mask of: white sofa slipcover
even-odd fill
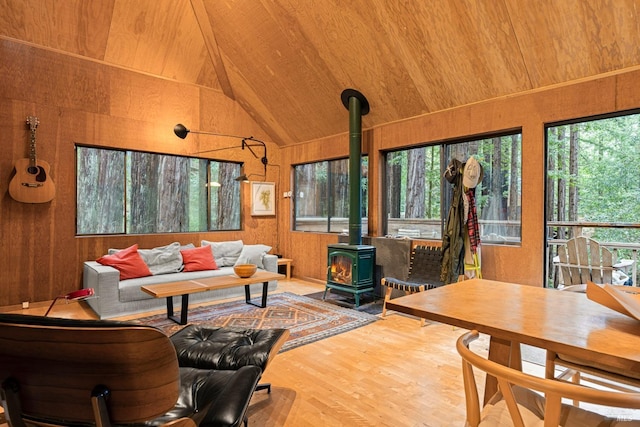
[[[95,312],[100,319],[105,319],[130,315],[156,310],[166,309],[166,298],[154,298],[140,290],[141,286],[234,274],[233,266],[222,266],[216,270],[209,270],[161,274],[124,280],[120,281],[120,274],[118,270],[112,267],[103,265],[95,261],[85,261],[83,268],[83,288],[94,288],[96,298],[91,298],[86,301]],[[189,304],[222,299],[244,295],[244,286],[195,293],[189,296]],[[277,255],[264,254],[261,259],[262,269],[258,261],[258,270],[278,272]],[[252,296],[262,292],[262,283],[257,281],[256,285],[251,285]],[[277,281],[270,281],[267,291],[274,291],[277,286]],[[174,304],[177,310],[180,310],[181,297],[174,297]]]

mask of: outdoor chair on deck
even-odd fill
[[[558,247],[559,265],[565,286],[579,285],[585,284],[589,281],[600,284],[607,283],[612,283],[613,261],[613,256],[610,250],[602,246],[595,240],[585,237],[580,236],[568,240],[566,244]]]
[[[393,289],[403,291],[407,294],[429,290],[443,285],[440,276],[442,261],[442,251],[441,247],[422,246],[415,246],[411,252],[411,256],[408,276],[406,280],[402,280],[391,277],[385,277],[381,280],[381,284],[386,287],[385,297],[383,306],[382,317],[386,316],[386,303],[390,300]],[[421,318],[421,326],[425,324],[425,320]]]

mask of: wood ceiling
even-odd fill
[[[363,127],[367,128],[427,113],[640,65],[640,0],[441,0],[435,1],[399,0],[5,0],[0,1],[0,35],[137,71],[218,90],[239,103],[280,146],[347,132],[348,122],[339,96],[345,88],[357,88],[368,98],[372,111],[363,118]]]

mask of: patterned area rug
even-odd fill
[[[377,320],[377,316],[342,307],[304,296],[285,292],[268,296],[266,309],[247,304],[242,300],[189,309],[188,324],[206,324],[214,326],[228,326],[259,329],[278,328],[286,328],[290,330],[289,340],[283,345],[281,352],[366,325]],[[139,323],[156,327],[168,335],[175,333],[184,327],[166,318],[166,313],[142,318],[134,320]]]

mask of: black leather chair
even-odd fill
[[[203,325],[191,325],[170,336],[176,349],[180,366],[203,369],[226,370],[236,370],[248,365],[258,366],[263,373],[268,365],[278,352],[289,336],[289,330],[280,328],[264,329],[239,328],[235,327],[218,327]],[[270,394],[271,385],[266,383],[257,385],[256,390],[267,389]]]
[[[175,349],[168,337],[156,328],[123,322],[60,319],[34,316],[0,314],[0,367],[1,399],[9,425],[13,427],[30,425],[34,422],[65,426],[156,425],[216,427],[246,425],[246,411],[261,374],[260,367],[250,365],[231,371],[179,367]]]

